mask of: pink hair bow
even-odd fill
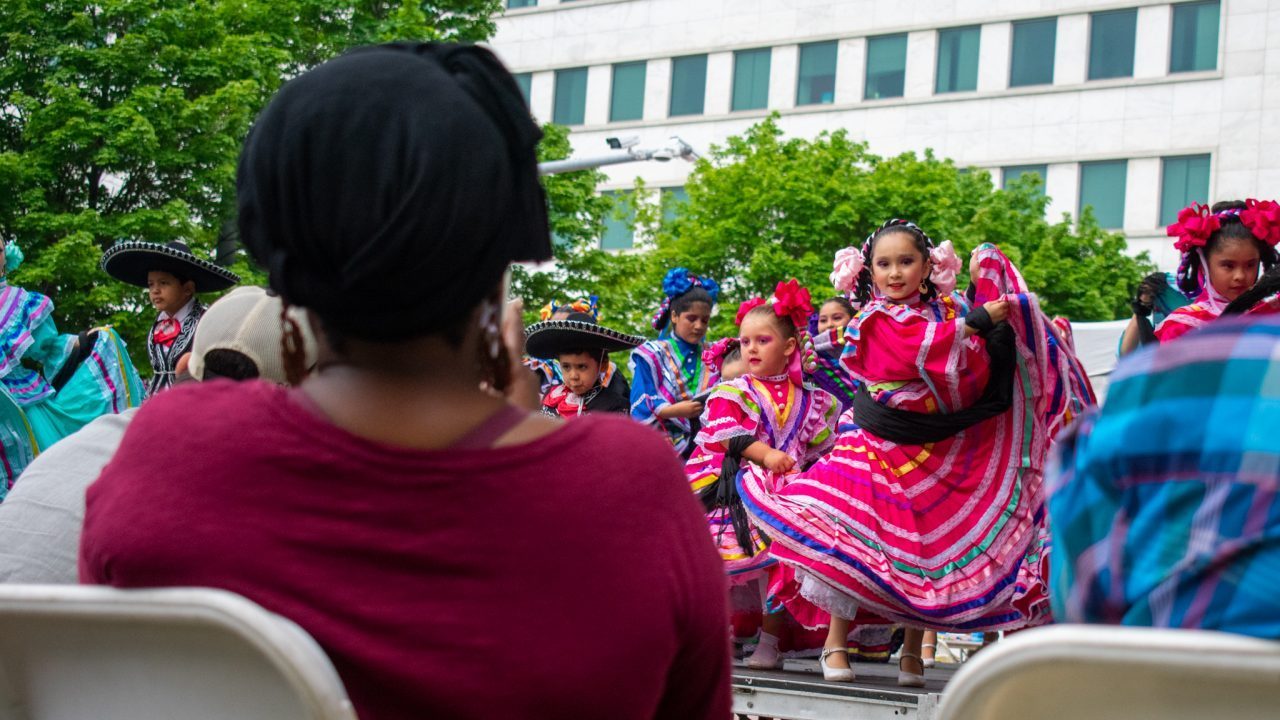
[[[1220,228],[1221,224],[1219,218],[1213,215],[1207,206],[1196,203],[1179,211],[1176,223],[1167,226],[1167,235],[1175,238],[1175,248],[1179,251],[1184,253],[1195,247],[1204,247],[1211,235]]]
[[[830,276],[830,280],[837,291],[851,295],[856,289],[859,276],[864,266],[865,261],[862,253],[858,248],[849,247],[840,250],[836,253],[833,271]]]
[[[1248,199],[1246,203],[1246,209],[1242,210],[1239,215],[1241,221],[1255,237],[1273,247],[1280,243],[1280,206],[1275,201]]]
[[[930,258],[932,265],[930,277],[940,296],[950,295],[956,288],[958,272],[962,269],[962,262],[956,253],[950,240],[942,242],[930,251]]]

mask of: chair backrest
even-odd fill
[[[297,625],[237,595],[210,589],[177,589],[129,591],[87,586],[0,585],[0,720],[144,720],[168,718],[199,720],[355,720],[356,716],[336,671],[316,642]]]
[[[941,720],[984,720],[1000,718],[1037,718],[1105,720],[1156,718],[1167,720],[1222,718],[1245,720],[1280,717],[1280,643],[1218,632],[1101,626],[1059,625],[1017,633],[985,649],[960,668],[945,690],[940,710]]]

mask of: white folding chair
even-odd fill
[[[981,651],[961,667],[946,688],[940,710],[941,720],[994,720],[1006,718],[1053,718],[1057,720],[1141,720],[1147,718],[1199,720],[1216,717],[1245,720],[1280,718],[1280,643],[1218,632],[1081,625],[1059,625],[1017,633]]]
[[[316,642],[297,625],[237,595],[210,589],[177,589],[130,591],[88,586],[0,585],[0,720],[304,720],[355,720],[356,716],[336,671]]]

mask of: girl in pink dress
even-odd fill
[[[1211,208],[1196,203],[1178,213],[1178,221],[1167,228],[1168,235],[1176,238],[1175,246],[1182,254],[1178,275],[1178,287],[1193,302],[1170,313],[1154,332],[1160,343],[1169,342],[1218,318],[1227,305],[1252,288],[1263,272],[1280,262],[1276,249],[1280,236],[1280,206],[1275,201],[1244,200],[1215,203]]]
[[[750,463],[782,476],[802,470],[831,448],[837,410],[834,398],[828,393],[805,383],[801,366],[802,341],[796,325],[806,323],[812,311],[808,293],[795,280],[777,285],[774,296],[767,302],[758,298],[743,304],[738,315],[740,352],[747,374],[716,386],[707,401],[694,451],[686,467],[693,491],[703,500],[712,534],[733,585],[762,580],[775,561],[770,557],[766,540],[751,526],[737,493],[736,481],[741,467]],[[776,667],[780,662],[778,640],[782,619],[782,607],[768,603],[761,639],[748,664],[754,667]],[[730,344],[722,341],[706,353],[709,366],[719,363]]]
[[[851,679],[841,655],[850,619],[966,632],[1020,628],[1049,619],[1044,580],[1047,556],[1042,473],[1050,441],[1057,429],[1093,401],[1086,375],[1013,266],[993,245],[979,247],[972,262],[975,308],[963,317],[952,294],[956,262],[912,223],[892,219],[867,239],[857,293],[867,304],[848,329],[850,338],[840,362],[864,387],[854,400],[858,427],[840,436],[833,451],[805,472],[783,478],[750,466],[740,479],[740,495],[755,524],[772,540],[770,555],[795,573],[777,595],[802,623],[829,626],[823,670]],[[903,685],[923,680],[918,669],[903,666]]]

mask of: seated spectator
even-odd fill
[[[1280,575],[1280,445],[1275,429],[1280,423],[1280,319],[1273,316],[1248,320],[1223,318],[1181,338],[1176,344],[1147,347],[1125,358],[1112,376],[1106,406],[1089,412],[1062,440],[1050,473],[1049,524],[1053,531],[1052,601],[1057,621],[1218,630],[1280,640],[1280,597],[1275,579]]]
[[[76,584],[77,580],[77,557],[85,509],[85,491],[115,453],[137,409],[133,407],[121,413],[102,416],[37,457],[21,476],[5,502],[0,505],[0,583]],[[193,352],[187,355],[195,380],[208,380],[216,377],[244,380],[259,378],[277,384],[286,383],[280,357],[280,299],[257,287],[241,287],[222,298],[207,309],[193,339]],[[304,335],[308,357],[314,362],[314,342],[309,332]]]
[[[565,424],[536,414],[536,377],[520,365],[523,348],[519,311],[503,307],[505,279],[511,262],[547,260],[552,250],[534,151],[540,135],[515,82],[489,51],[474,46],[400,44],[358,49],[286,83],[255,122],[239,162],[238,201],[240,235],[286,303],[306,310],[321,346],[318,370],[294,390],[258,383],[186,384],[153,398],[135,417],[114,460],[90,490],[80,561],[81,580],[124,587],[207,586],[236,592],[302,625],[329,654],[361,718],[724,718],[730,711],[726,589],[701,513],[684,480],[681,464],[665,439],[623,417],[589,416]],[[299,365],[291,326],[282,350],[287,370]]]

